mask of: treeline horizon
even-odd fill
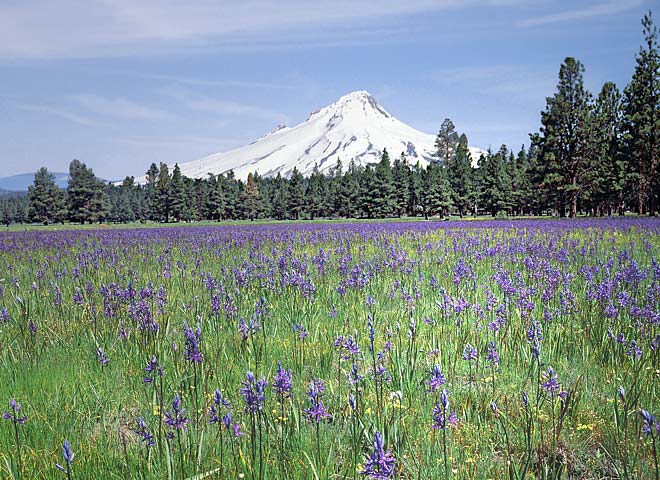
[[[562,217],[586,214],[595,216],[632,213],[655,215],[660,207],[660,61],[657,31],[650,12],[642,20],[644,41],[635,57],[636,65],[631,81],[622,91],[612,82],[606,82],[596,97],[584,87],[584,65],[573,57],[567,57],[560,67],[557,89],[552,97],[547,97],[539,131],[530,135],[530,147],[514,151],[504,144],[496,151],[490,150],[474,162],[469,152],[467,135],[458,133],[450,119],[444,120],[436,138],[436,158],[425,167],[418,162],[412,165],[403,153],[393,161],[385,149],[379,164],[362,166],[353,161],[344,164],[340,161],[324,174],[317,168],[306,178],[295,167],[288,178],[280,176],[266,178],[251,172],[245,181],[235,178],[233,171],[196,180],[183,176],[177,163],[171,172],[166,164],[151,164],[144,185],[136,184],[134,177],[128,177],[119,185],[107,184],[95,177],[91,169],[77,159],[70,163],[68,189],[59,189],[45,166],[38,170],[26,197],[12,196],[0,200],[0,221],[5,224],[31,222],[35,223],[169,221],[346,218],[382,218],[407,216],[438,217],[476,215],[506,216],[549,215]]]

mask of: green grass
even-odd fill
[[[0,308],[6,307],[12,320],[0,325],[0,402],[19,401],[29,421],[18,427],[23,469],[18,469],[18,450],[11,421],[0,421],[0,477],[18,478],[65,478],[53,465],[62,462],[60,450],[64,439],[69,439],[76,454],[72,469],[74,478],[200,478],[207,472],[210,478],[358,478],[376,431],[382,432],[396,459],[396,470],[402,478],[444,478],[442,431],[432,429],[432,410],[440,395],[426,391],[429,371],[435,363],[441,367],[459,425],[447,431],[447,468],[451,478],[520,478],[525,471],[528,478],[651,478],[655,474],[651,441],[641,437],[640,407],[660,416],[660,357],[647,346],[659,328],[648,325],[640,332],[632,315],[623,308],[613,321],[606,318],[603,305],[586,297],[593,285],[585,278],[583,267],[601,266],[597,284],[609,278],[602,267],[612,257],[614,273],[630,265],[623,252],[645,270],[660,253],[658,232],[640,230],[624,233],[603,228],[584,230],[506,230],[478,229],[378,235],[364,240],[350,232],[312,244],[301,236],[291,243],[265,233],[261,245],[193,240],[154,235],[152,243],[139,240],[104,242],[102,233],[67,250],[37,245],[0,254]],[[253,417],[244,411],[239,389],[248,369],[272,381],[278,362],[293,374],[294,393],[282,406],[269,386],[263,412]],[[154,295],[146,301],[160,327],[156,336],[139,330],[128,302],[113,296],[111,317],[106,317],[101,285],[127,289],[129,282],[137,292],[151,283]],[[137,416],[144,419],[155,436],[174,395],[180,394],[190,422],[187,429],[148,450],[133,432]],[[234,419],[246,434],[237,438],[207,421],[216,387],[231,401]],[[325,404],[332,417],[318,425],[304,418],[309,404],[304,393],[314,377],[326,381]],[[349,253],[348,272],[357,264],[374,271],[367,285],[339,294],[339,265]],[[210,273],[235,302],[236,315],[211,312],[212,296],[204,281]],[[201,327],[203,362],[195,366],[185,358],[184,322]],[[539,376],[552,364],[569,400],[552,400],[539,389]],[[250,321],[259,298],[266,297],[270,314],[260,319],[261,328],[243,341],[238,328],[240,318]],[[164,367],[163,390],[143,384],[144,367],[153,354]],[[359,358],[342,361],[332,342],[339,336],[354,336],[362,352]],[[517,287],[528,288],[531,307],[519,304],[522,294],[506,295],[494,278],[500,268]],[[533,361],[526,335],[531,320],[542,322],[541,363]],[[608,340],[607,327],[639,342],[645,350],[640,360],[626,354],[627,347]],[[635,290],[623,281],[615,288],[644,303],[654,280],[649,274]],[[281,283],[281,273],[298,274],[315,285],[313,295]],[[357,413],[348,404],[348,394],[357,392],[347,381],[355,360],[360,375]],[[391,379],[378,381],[373,374],[375,353],[386,350],[387,341],[392,343],[382,362]],[[454,303],[463,300],[475,306],[460,312],[442,309],[442,288]],[[488,368],[485,358],[491,340],[502,358],[498,369]],[[496,333],[488,328],[501,304],[507,304],[504,326]],[[320,273],[311,261],[321,248],[330,254],[325,273]],[[467,342],[480,351],[476,367],[460,357]],[[473,271],[456,284],[453,271],[461,261]],[[102,369],[95,352],[101,346],[111,361]],[[155,294],[161,286],[168,294],[161,312]],[[375,330],[374,355],[369,351],[369,318]],[[302,324],[310,334],[302,341],[292,327]],[[570,311],[561,305],[569,290],[574,297]],[[525,267],[525,260],[536,248],[535,267]],[[616,399],[619,385],[627,390],[626,402]],[[530,410],[524,410],[520,392],[529,394]],[[551,283],[555,288],[547,302],[540,298]],[[81,306],[72,301],[77,289],[84,296]],[[55,305],[55,284],[61,292],[62,305]],[[81,264],[81,259],[97,259],[99,266]],[[528,446],[525,432],[528,418],[532,422]],[[30,319],[39,328],[36,334],[29,332]],[[545,311],[554,315],[552,322],[543,322]],[[499,416],[492,413],[490,402],[497,402]],[[124,340],[119,333],[122,328],[131,331]],[[94,291],[84,291],[89,280]]]

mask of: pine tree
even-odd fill
[[[159,170],[156,164],[152,163],[146,174],[146,205],[148,212],[148,218],[153,221],[160,221],[160,213],[157,205],[158,201],[156,193],[156,187],[158,180]]]
[[[169,222],[170,212],[170,201],[169,186],[170,178],[168,166],[164,163],[161,162],[155,185],[154,206],[154,210],[157,220],[165,223]]]
[[[553,97],[547,98],[547,106],[541,117],[542,127],[538,135],[533,136],[533,140],[539,147],[543,160],[546,165],[546,175],[543,181],[554,194],[560,215],[565,216],[567,206],[572,217],[576,216],[579,199],[588,194],[588,184],[591,161],[591,95],[585,90],[583,78],[584,66],[572,57],[567,57],[560,68],[557,92]]]
[[[593,214],[610,214],[614,211],[623,211],[624,189],[628,180],[626,170],[628,170],[625,157],[622,153],[622,98],[620,92],[614,83],[606,82],[603,86],[594,106],[593,119],[593,132],[594,152],[592,170],[592,185],[590,202]]]
[[[244,217],[252,221],[258,216],[260,197],[259,189],[252,173],[249,172],[242,197],[243,202]]]
[[[175,163],[171,178],[169,180],[167,188],[167,194],[169,209],[169,211],[177,223],[182,220],[186,206],[187,199],[185,183],[181,173],[180,167]]]
[[[654,24],[650,10],[642,20],[644,43],[636,57],[636,65],[632,80],[625,90],[625,106],[628,150],[637,176],[637,208],[639,215],[647,212],[652,216],[658,209],[660,198],[660,58],[657,29]]]
[[[89,222],[99,222],[105,219],[109,213],[109,202],[104,183],[95,177],[93,171],[84,164],[78,160],[73,160],[70,165],[69,170],[69,178],[67,190],[68,208],[69,220],[82,223]]]
[[[479,166],[480,176],[480,196],[481,206],[493,216],[506,212],[511,208],[510,198],[511,184],[508,173],[507,162],[510,157],[506,145],[502,145],[497,153],[493,154],[489,149],[486,155],[481,157]]]
[[[308,181],[308,187],[306,195],[308,205],[307,205],[311,220],[312,219],[322,217],[326,211],[326,181],[325,176],[320,173],[317,165],[315,165]]]
[[[29,209],[28,216],[31,222],[38,222],[47,225],[51,223],[63,221],[65,214],[64,196],[62,191],[58,188],[55,182],[55,176],[49,172],[45,167],[41,167],[35,174],[33,185],[28,187],[28,195]]]
[[[447,118],[443,122],[436,138],[435,146],[439,161],[447,166],[454,155],[459,142],[459,136],[452,121]]]
[[[452,193],[446,169],[442,164],[430,163],[427,167],[426,171],[425,198],[424,203],[426,208],[425,212],[429,215],[438,215],[443,217],[447,215],[452,205]]]
[[[374,215],[380,218],[388,217],[394,214],[396,209],[395,188],[393,174],[388,152],[384,148],[380,162],[376,165],[374,173],[373,202],[373,211]]]
[[[466,135],[462,134],[459,138],[453,157],[450,158],[447,170],[450,185],[453,195],[453,203],[458,210],[460,217],[470,210],[473,193],[473,184],[472,159],[468,147],[468,140]]]
[[[410,180],[411,172],[405,154],[402,152],[400,157],[395,160],[392,171],[393,173],[394,195],[394,212],[396,216],[400,217],[407,214],[411,205],[410,196]]]
[[[302,216],[305,204],[304,183],[304,179],[302,175],[298,170],[297,167],[294,167],[289,182],[289,190],[288,194],[289,200],[289,211],[293,219],[297,220],[301,218]]]
[[[217,175],[209,174],[208,178],[206,181],[206,195],[203,203],[202,210],[204,217],[210,220],[220,221],[223,217],[224,219],[225,201],[223,189],[224,177],[221,175]]]

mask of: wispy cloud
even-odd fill
[[[576,8],[564,11],[526,19],[519,22],[518,25],[522,27],[531,27],[587,19],[595,17],[612,15],[636,8],[643,3],[643,0],[616,0],[607,2],[595,4],[584,8],[579,8],[576,2]]]
[[[450,9],[491,6],[498,9],[504,0],[360,0],[311,1],[307,0],[192,0],[185,2],[173,0],[102,0],[81,2],[77,0],[26,0],[2,2],[0,6],[0,58],[11,59],[86,58],[141,55],[178,50],[187,53],[191,51],[228,48],[268,48],[274,45],[282,48],[369,41],[384,41],[394,28],[399,30],[398,39],[405,37],[406,28],[392,26],[403,16]],[[525,0],[505,0],[506,5]]]
[[[437,83],[449,86],[468,85],[477,95],[502,96],[513,103],[517,99],[525,102],[542,99],[553,91],[556,80],[556,73],[552,70],[532,65],[517,65],[484,65],[442,69],[429,74],[430,79]]]
[[[47,105],[33,104],[18,104],[14,107],[24,111],[58,117],[67,121],[90,127],[109,127],[109,124],[97,121],[86,116],[76,113],[64,108]]]
[[[136,103],[132,101],[122,98],[109,98],[101,96],[88,94],[81,94],[71,97],[74,101],[86,110],[100,115],[113,117],[117,118],[139,120],[147,120],[151,121],[169,119],[174,117],[172,114],[163,110]]]
[[[257,118],[282,123],[286,123],[290,120],[288,116],[265,108],[248,104],[220,99],[198,94],[187,90],[179,88],[166,87],[159,90],[160,93],[176,101],[185,108],[190,110],[206,112],[224,116]]]

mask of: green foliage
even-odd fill
[[[66,209],[64,192],[59,189],[55,183],[55,176],[49,172],[45,167],[41,167],[35,174],[34,182],[28,189],[28,217],[31,222],[43,223],[45,225],[63,221],[66,214]],[[2,222],[9,224],[13,216],[10,211],[10,207],[6,207]]]
[[[73,160],[70,165],[69,170],[69,177],[67,190],[68,218],[71,222],[87,223],[101,222],[107,219],[110,212],[109,200],[105,188],[104,182],[96,178],[92,170],[83,163],[78,160]]]

